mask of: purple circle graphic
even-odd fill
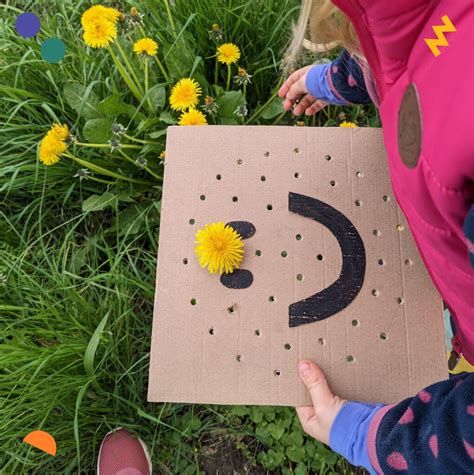
[[[41,25],[40,20],[36,14],[32,13],[23,13],[18,16],[16,20],[16,29],[17,33],[23,37],[27,38],[35,36],[39,32]]]

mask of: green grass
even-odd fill
[[[0,456],[0,473],[90,473],[94,470],[98,448],[105,433],[120,425],[141,436],[151,449],[156,470],[161,473],[197,473],[210,447],[237,448],[246,464],[276,473],[354,473],[350,467],[320,444],[303,434],[293,408],[255,408],[177,404],[147,404],[146,395],[162,183],[131,163],[119,161],[115,155],[93,149],[80,150],[81,157],[110,168],[129,177],[149,181],[150,185],[137,185],[111,179],[110,184],[73,178],[79,167],[66,159],[51,167],[43,167],[36,159],[37,144],[55,120],[69,124],[80,137],[88,118],[78,113],[64,94],[65,85],[74,81],[91,90],[100,100],[117,93],[138,112],[128,118],[127,127],[135,134],[142,120],[152,119],[127,90],[108,56],[101,51],[88,53],[78,32],[82,12],[92,3],[83,1],[6,1],[0,8],[0,228]],[[298,0],[209,0],[177,1],[171,12],[184,43],[175,42],[162,2],[155,0],[113,2],[125,12],[132,5],[147,13],[144,29],[159,38],[174,84],[182,68],[187,75],[193,68],[207,93],[213,93],[215,45],[207,35],[213,21],[224,27],[224,39],[238,44],[242,51],[241,63],[253,77],[246,98],[251,117],[275,92],[279,79],[279,62],[299,7]],[[327,108],[313,118],[305,118],[306,125],[338,125],[340,112],[361,125],[379,124],[373,107]],[[16,14],[31,9],[42,18],[40,40],[20,38],[13,29]],[[67,43],[67,56],[61,64],[51,66],[40,59],[39,42],[50,36],[60,37]],[[58,444],[58,455],[53,458],[21,442],[26,433],[39,429],[52,433]],[[155,140],[160,144],[139,150],[156,173],[163,173],[156,157],[164,147],[165,135]],[[297,119],[288,114],[278,114],[266,119],[257,114],[249,123],[293,125]],[[97,206],[97,211],[83,211],[83,205],[90,196],[103,196],[107,191],[110,204]],[[167,125],[156,121],[141,132],[143,138]],[[192,64],[177,64],[184,47],[193,57]],[[151,83],[164,83],[158,69],[154,71]],[[220,70],[219,85],[225,85],[225,70]],[[167,98],[171,84],[165,84]]]

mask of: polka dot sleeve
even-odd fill
[[[437,473],[470,474],[474,473],[474,374],[465,373],[454,378],[437,383],[419,392],[415,397],[407,399],[392,407],[387,406],[380,410],[372,419],[368,430],[367,441],[370,462],[376,473],[391,474],[407,474]]]

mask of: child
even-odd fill
[[[472,33],[474,29],[473,3],[442,0],[332,0],[304,0],[300,19],[287,58],[289,66],[293,62],[310,16],[312,37],[319,43],[333,42],[346,48],[340,57],[330,64],[311,66],[295,71],[281,87],[279,94],[287,111],[299,100],[293,113],[312,115],[328,103],[345,104],[374,102],[380,111],[394,193],[406,217],[425,264],[434,282],[447,304],[456,325],[451,362],[461,360],[464,368],[473,369],[474,359],[474,273],[470,263],[474,265],[474,125],[472,119],[463,117],[461,111],[473,109],[473,70],[471,62],[466,67],[465,57],[472,58]],[[474,473],[474,373],[465,373],[422,390],[419,394],[396,405],[373,405],[345,401],[332,394],[321,370],[311,360],[299,363],[300,374],[311,394],[313,405],[296,408],[305,432],[328,444],[354,464],[363,466],[373,473],[455,474]]]

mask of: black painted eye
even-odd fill
[[[225,273],[221,275],[220,280],[225,287],[232,289],[244,289],[250,287],[253,282],[253,275],[249,270],[243,269],[236,269],[231,273]],[[234,221],[226,224],[234,229],[243,239],[247,239],[251,237],[255,234],[256,230],[255,226],[251,223],[246,221]]]
[[[234,222],[229,222],[225,225],[232,227],[235,231],[241,235],[242,239],[247,239],[251,237],[255,234],[256,230],[255,226],[251,223],[246,221],[232,221]]]
[[[243,269],[236,269],[231,273],[225,273],[221,275],[220,280],[223,285],[228,288],[233,289],[244,289],[249,287],[253,282],[253,274],[249,270]]]

